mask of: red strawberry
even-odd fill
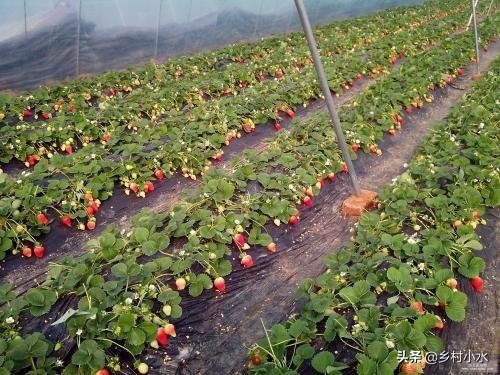
[[[376,148],[375,146],[370,146],[370,153],[375,153],[377,149]]]
[[[155,172],[155,176],[158,180],[162,180],[164,178],[164,174],[162,170],[156,170]]]
[[[462,69],[458,68],[457,70],[457,74],[458,76],[462,76],[463,72]]]
[[[435,328],[439,329],[443,329],[444,327],[444,323],[439,316],[435,316],[439,319],[438,320],[435,325]]]
[[[416,374],[417,372],[417,364],[415,363],[405,363],[400,366],[400,371],[401,373]]]
[[[390,129],[388,132],[388,133],[390,136],[394,136],[396,133],[397,132],[393,129]]]
[[[294,225],[298,223],[298,217],[296,215],[292,215],[294,216],[291,216],[289,220],[289,224]]]
[[[33,248],[33,252],[36,257],[38,258],[42,258],[44,254],[45,250],[43,246],[39,245]]]
[[[484,52],[488,52],[489,49],[488,46],[486,46],[483,48]]]
[[[75,111],[75,107],[73,105],[69,107],[69,111],[71,112],[74,112]]]
[[[25,257],[31,257],[32,255],[32,249],[27,247],[22,250],[22,255]]]
[[[390,62],[393,66],[396,62],[396,58],[394,56],[393,58],[391,58]]]
[[[26,158],[26,159],[29,165],[29,166],[33,166],[35,165],[37,161],[35,156],[33,155],[31,155]]]
[[[473,214],[473,219],[476,220],[479,218],[479,214],[478,211],[473,211],[472,216]]]
[[[411,108],[410,107],[406,107],[408,108],[405,108],[405,112],[408,114],[412,113],[411,112]]]
[[[404,52],[403,51],[399,51],[398,53],[398,57],[401,58],[404,56]]]
[[[164,332],[169,336],[173,337],[177,337],[176,336],[175,326],[173,324],[169,323],[167,323],[163,328]]]
[[[223,153],[219,152],[215,155],[215,159],[219,161],[222,159],[222,154]]]
[[[341,164],[341,168],[344,173],[348,173],[348,169],[345,163],[343,161]]]
[[[135,193],[139,192],[138,191],[138,185],[135,183],[131,183],[130,186],[130,190],[131,190]]]
[[[106,369],[102,369],[98,370],[95,374],[96,375],[110,375],[109,371]]]
[[[160,346],[166,346],[168,342],[168,337],[166,333],[163,328],[159,328],[157,331],[156,338],[156,340]]]
[[[272,242],[267,245],[267,249],[268,251],[273,253],[276,252],[276,244],[273,242]]]
[[[147,188],[148,192],[153,192],[155,188],[154,189],[154,184],[152,182],[148,182],[147,184]]]
[[[93,220],[89,220],[86,225],[87,229],[90,230],[94,230],[95,228],[96,222]]]
[[[415,301],[410,304],[410,308],[416,309],[419,313],[419,314],[423,314],[424,312],[424,310],[421,302],[417,301]]]
[[[37,217],[38,222],[43,225],[48,225],[48,220],[46,216],[44,215],[46,214],[40,213]]]
[[[32,115],[32,111],[31,113],[28,109],[24,109],[23,111],[23,115],[24,117],[28,117]]]
[[[67,154],[71,154],[73,153],[73,149],[72,146],[66,146],[65,151]]]
[[[445,310],[446,306],[442,301],[439,301],[438,304],[439,308],[443,310]]]
[[[306,196],[303,200],[303,202],[305,205],[309,207],[313,206],[313,202],[311,198],[308,196]]]
[[[49,114],[45,113],[42,113],[41,116],[42,118],[47,119],[49,118]]]
[[[256,350],[252,355],[252,360],[251,358],[252,364],[257,366],[261,364],[261,361],[258,355],[258,353]]]
[[[235,235],[234,240],[236,244],[240,247],[243,247],[246,241],[244,235],[240,233],[239,233]]]
[[[62,217],[61,218],[61,223],[65,226],[69,228],[73,227],[72,226],[71,222],[71,218],[67,215],[66,215]]]
[[[215,288],[220,292],[223,293],[225,290],[225,282],[224,278],[220,277],[217,277],[214,281],[213,283]]]
[[[290,109],[286,109],[285,112],[290,119],[293,120],[295,116],[295,112],[294,111]]]
[[[358,144],[353,144],[355,145],[351,145],[353,146],[351,147],[354,152],[357,152],[359,149],[360,148]]]
[[[275,123],[274,126],[275,130],[278,131],[282,129],[282,127],[279,123]]]
[[[246,255],[241,259],[241,263],[245,268],[253,266],[253,260],[251,256],[250,255]]]
[[[110,136],[109,134],[105,134],[104,136],[103,134],[103,140],[104,142],[108,142],[110,140]]]
[[[99,206],[94,202],[93,201],[90,205],[90,206],[95,214],[96,213],[99,211]]]
[[[84,198],[85,200],[89,201],[93,201],[93,198],[92,193],[85,193]]]
[[[282,70],[277,70],[275,73],[275,77],[278,78],[282,78],[284,74]]]
[[[333,172],[330,172],[327,177],[331,182],[334,178],[335,176],[335,174]]]
[[[471,279],[471,284],[477,293],[482,293],[483,291],[483,285],[484,283],[482,278],[478,276]]]
[[[89,205],[86,209],[87,214],[88,216],[92,216],[94,215],[94,211],[92,207],[90,206]]]
[[[250,133],[253,132],[254,129],[252,125],[248,123],[245,123],[242,125],[244,130],[246,133]]]

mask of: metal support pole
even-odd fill
[[[492,6],[495,1],[496,0],[491,0],[491,2],[490,2],[486,16],[487,17],[488,17],[491,10]]]
[[[27,38],[27,15],[26,0],[24,0],[24,24],[25,34],[25,38]]]
[[[341,126],[340,122],[333,100],[326,76],[321,61],[314,36],[311,27],[309,19],[302,0],[294,0],[309,46],[312,57],[318,77],[325,99],[333,125],[334,129],[342,154],[345,163],[348,169],[350,178],[354,189],[355,195],[360,196],[361,192],[354,167],[352,162]]]
[[[76,75],[78,76],[80,73],[80,46],[81,26],[81,18],[82,0],[79,0],[79,2],[77,14],[77,30],[76,51]]]
[[[473,17],[473,13],[471,12],[466,28],[465,32],[466,30],[467,32],[472,22]],[[479,0],[476,0],[475,2],[475,6],[477,6]]]
[[[480,72],[479,51],[478,37],[477,28],[476,9],[476,3],[472,0],[473,23],[474,29],[475,48],[476,50],[476,67],[477,73],[479,76]]]
[[[162,4],[163,0],[159,0],[159,6],[157,24],[155,39],[154,54],[154,59],[157,59],[158,48],[159,32],[161,21]]]

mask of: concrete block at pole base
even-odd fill
[[[478,74],[476,73],[472,75],[472,80],[476,81],[480,79],[481,78],[481,74]]]
[[[363,212],[368,210],[372,207],[374,203],[374,199],[378,196],[378,193],[371,191],[365,190],[361,190],[361,195],[358,196],[354,195],[351,196],[344,201],[342,205],[342,211],[344,215],[351,216],[360,216]]]

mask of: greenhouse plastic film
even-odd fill
[[[0,89],[21,90],[83,74],[92,74],[144,63],[154,59],[158,62],[170,57],[205,51],[239,41],[254,41],[268,35],[292,31],[300,29],[300,23],[292,0],[142,0],[0,0]],[[339,19],[362,15],[384,8],[421,3],[423,0],[374,0],[369,2],[357,0],[307,0],[305,4],[314,25],[324,24]]]

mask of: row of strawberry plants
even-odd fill
[[[46,207],[54,207],[61,217],[64,225],[71,226],[71,218],[89,218],[86,225],[88,229],[93,229],[95,225],[93,214],[99,210],[100,200],[107,199],[113,190],[113,179],[120,177],[126,186],[139,194],[139,188],[150,192],[154,187],[149,178],[151,169],[156,170],[156,177],[161,179],[166,168],[171,174],[178,166],[193,176],[207,167],[206,161],[216,152],[199,143],[199,138],[206,127],[204,122],[200,122],[195,129],[194,136],[187,137],[185,133],[170,133],[172,141],[175,135],[175,143],[163,144],[162,149],[143,153],[144,145],[152,138],[150,133],[144,140],[144,144],[128,144],[120,150],[121,162],[117,163],[107,159],[105,149],[88,147],[69,159],[59,156],[54,157],[49,165],[47,162],[38,164],[33,173],[20,185],[3,175],[2,182],[5,193],[13,196],[13,202],[5,201],[5,210],[10,208],[11,214],[5,216],[11,219],[5,224],[10,237],[15,237],[16,248],[20,249],[26,241],[35,242],[35,237],[47,230],[48,220],[44,213]],[[49,180],[47,187],[41,189],[35,182],[41,179],[60,172],[67,178]],[[224,144],[228,139],[220,133],[209,139],[212,143]],[[188,160],[189,154],[181,150],[195,149],[199,160]],[[139,184],[133,179],[142,174],[148,179]],[[2,249],[13,245],[6,234]],[[193,164],[198,161],[197,171],[187,168],[185,164]],[[23,206],[22,201],[23,197],[29,197],[29,209]],[[89,190],[93,192],[93,199],[87,199]],[[30,254],[30,248],[25,248],[25,254]],[[172,160],[177,161],[178,165],[172,165]],[[240,108],[246,103],[242,101]],[[198,156],[204,154],[204,159]],[[165,159],[171,162],[167,165]],[[78,224],[85,229],[84,224]],[[24,212],[24,221],[21,212]],[[13,186],[18,186],[17,191]],[[146,194],[142,190],[140,194]]]
[[[378,211],[363,214],[351,242],[342,249],[325,257],[327,271],[315,279],[306,279],[299,288],[298,298],[305,298],[305,304],[299,313],[283,323],[274,325],[250,351],[249,372],[253,374],[296,374],[310,367],[320,374],[339,374],[346,368],[355,366],[358,374],[392,374],[399,369],[399,373],[422,373],[426,360],[411,361],[407,358],[398,363],[398,352],[419,352],[424,359],[426,352],[440,352],[444,347],[438,333],[444,327],[447,318],[453,321],[464,321],[467,295],[458,289],[458,275],[468,278],[476,292],[483,292],[483,281],[480,276],[486,263],[475,253],[483,248],[475,231],[477,225],[486,223],[481,217],[487,207],[498,207],[500,200],[498,194],[500,185],[499,162],[495,155],[500,136],[497,87],[499,83],[500,62],[497,58],[492,69],[451,112],[445,126],[435,128],[405,172],[379,193]],[[339,346],[355,357],[356,363],[337,362],[331,348],[339,350]]]
[[[86,92],[92,97],[97,98],[118,91],[128,92],[131,87],[156,83],[156,77],[167,79],[175,84],[174,78],[183,77],[191,79],[195,78],[202,74],[217,70],[223,61],[231,61],[243,64],[257,56],[266,56],[281,49],[284,43],[281,37],[265,38],[260,44],[252,44],[244,43],[208,53],[201,54],[191,57],[173,59],[163,65],[157,66],[152,65],[126,72],[117,72],[107,73],[89,80],[77,80],[64,86],[41,89],[31,95],[17,98],[6,96],[2,111],[5,116],[22,116],[23,109],[30,108],[40,113],[50,113],[55,102],[60,106],[62,101],[69,102],[75,99],[75,94]],[[414,14],[414,8],[404,8],[384,12],[374,15],[346,21],[337,22],[326,27],[318,28],[317,34],[320,38],[325,30],[330,36],[332,31],[337,32],[331,39],[335,40],[334,51],[350,45],[352,40],[357,41],[368,41],[377,36],[386,28],[391,28],[395,24],[401,25],[401,18]],[[300,33],[292,33],[288,39],[292,46],[303,46],[303,41]],[[437,2],[425,5],[426,12],[430,16],[442,9]],[[425,6],[419,6],[419,13]],[[342,38],[334,37],[342,34]]]
[[[134,357],[139,355],[147,343],[154,347],[167,344],[167,335],[175,335],[175,329],[168,321],[179,317],[182,312],[179,292],[186,288],[194,297],[213,286],[221,293],[225,290],[225,276],[231,272],[232,266],[226,257],[234,248],[240,252],[241,264],[245,267],[253,266],[253,259],[248,252],[251,246],[265,245],[271,251],[276,251],[276,247],[263,228],[264,223],[272,220],[277,225],[286,222],[294,225],[300,218],[296,204],[312,205],[312,197],[319,192],[326,179],[334,179],[333,171],[341,169],[341,159],[336,150],[333,132],[327,121],[321,121],[321,115],[292,130],[291,134],[279,133],[266,151],[260,154],[249,151],[241,161],[235,163],[231,172],[214,169],[208,172],[199,192],[177,206],[168,214],[155,214],[144,212],[133,219],[134,228],[126,233],[112,227],[96,240],[91,241],[89,253],[77,259],[67,259],[58,264],[51,264],[47,280],[39,286],[28,291],[23,297],[24,306],[35,316],[45,316],[57,300],[76,295],[79,299],[77,309],[70,310],[57,324],[65,324],[69,337],[75,340],[78,348],[72,357],[72,364],[67,366],[64,373],[89,372],[105,364],[119,372],[119,363],[112,357],[107,357],[105,351],[111,346],[122,348]],[[180,250],[166,252],[171,238],[185,238],[186,242]],[[249,196],[246,187],[256,182],[260,188]],[[17,369],[26,367],[26,362],[8,362]],[[101,276],[111,270],[111,278]],[[145,365],[137,363],[144,371]],[[23,348],[23,355],[30,357]]]
[[[183,118],[177,118],[178,112],[170,110],[189,104],[199,106],[204,110],[205,97],[224,95],[231,93],[248,97],[247,85],[255,85],[259,94],[269,89],[266,82],[261,82],[264,78],[262,70],[269,66],[281,65],[275,70],[279,77],[290,74],[293,81],[299,79],[303,75],[296,76],[304,65],[309,76],[313,73],[307,54],[307,47],[304,43],[299,47],[285,44],[282,55],[274,52],[269,59],[262,58],[249,66],[236,67],[233,71],[214,72],[196,79],[173,84],[162,79],[154,85],[135,90],[125,98],[114,96],[112,101],[108,97],[99,104],[100,109],[94,108],[75,112],[39,123],[20,122],[15,126],[5,127],[0,131],[5,144],[0,157],[5,163],[14,157],[23,161],[30,167],[41,158],[63,151],[71,154],[78,147],[95,141],[107,143],[111,137],[115,142],[106,145],[110,148],[127,140],[121,133],[139,132],[160,126],[159,117],[166,113],[176,116],[178,124],[184,124]],[[332,64],[331,69],[337,72],[335,80],[330,81],[333,90],[339,91],[362,72],[369,72],[378,65],[386,66],[396,53],[398,47],[400,53],[414,54],[418,41],[427,41],[429,33],[444,29],[442,24],[438,30],[426,25],[427,32],[414,33],[402,32],[400,26],[394,25],[394,32],[375,43],[354,54],[355,48],[346,56],[333,62],[328,57],[324,62]],[[457,25],[466,14],[462,11],[447,22],[452,27]],[[365,62],[363,58],[367,54],[372,55],[371,60]],[[340,39],[333,34],[327,41]],[[408,24],[410,16],[399,23]],[[237,83],[241,86],[238,91],[233,88]],[[247,98],[246,108],[252,107]],[[227,105],[232,100],[222,100]],[[433,34],[433,39],[441,36]],[[346,59],[350,66],[346,67]],[[297,103],[287,103],[291,106]],[[86,99],[91,100],[90,94]],[[304,82],[308,77],[303,77]],[[285,97],[282,102],[287,102]]]

